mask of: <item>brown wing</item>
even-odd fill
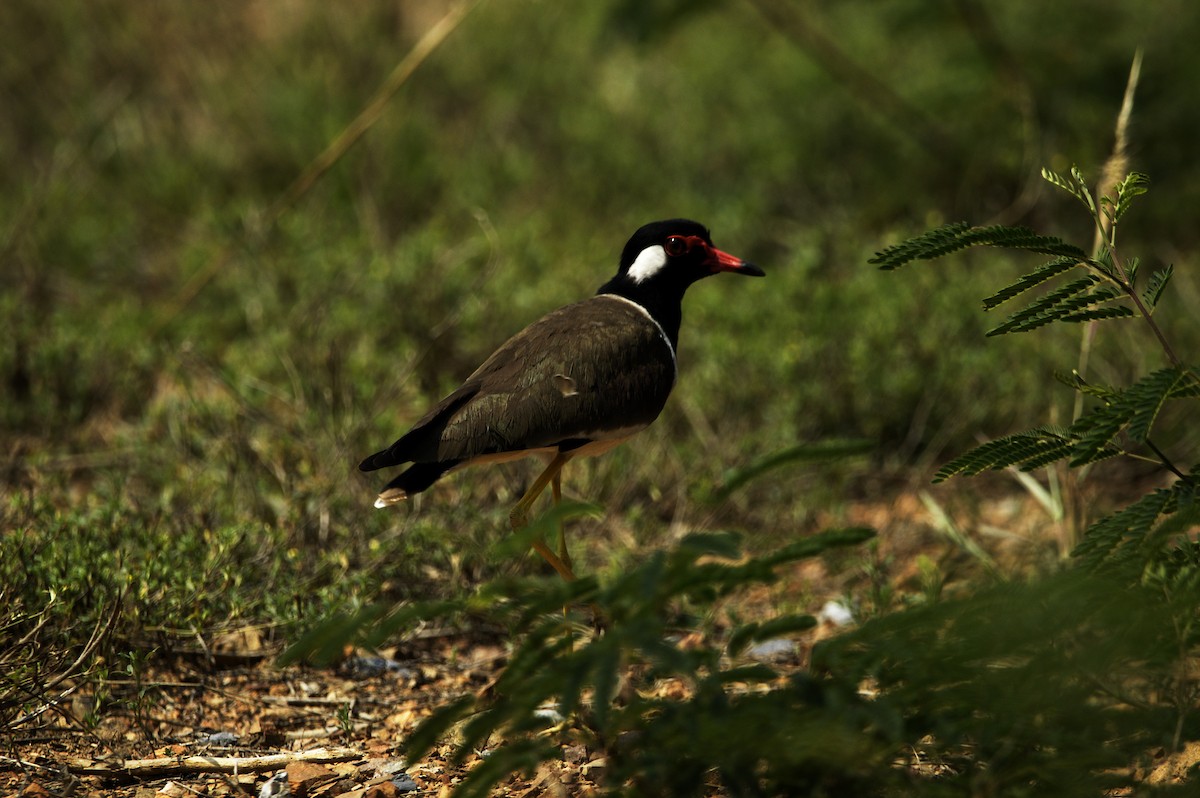
[[[478,393],[480,386],[478,382],[468,381],[442,400],[415,424],[413,428],[390,446],[365,458],[358,467],[363,471],[370,471],[410,462],[437,462],[442,432],[454,413]]]
[[[640,308],[624,300],[609,296],[598,296],[552,312],[504,343],[458,390],[478,388],[466,401],[449,413],[440,433],[436,459],[462,461],[488,454],[548,447],[632,433],[650,423],[660,414],[675,380],[675,356],[657,324]]]

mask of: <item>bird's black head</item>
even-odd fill
[[[683,294],[691,284],[705,277],[724,271],[750,276],[764,276],[764,272],[757,266],[715,248],[707,229],[697,222],[685,219],[673,219],[646,224],[633,234],[623,249],[617,275],[599,289],[599,294],[614,294],[636,302],[648,311],[661,325],[674,346],[677,340]]]
[[[649,223],[640,228],[628,241],[622,253],[617,280],[624,280],[635,285],[673,285],[685,288],[693,282],[721,271],[728,271],[751,276],[763,276],[763,271],[756,266],[719,250],[713,246],[709,232],[702,224],[686,219],[673,219]]]

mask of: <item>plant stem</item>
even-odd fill
[[[1161,464],[1182,480],[1187,481],[1189,478],[1178,468],[1172,462],[1151,440],[1147,439],[1145,442],[1147,446],[1159,459]]]
[[[1116,274],[1109,274],[1101,269],[1095,269],[1114,283],[1133,301],[1139,314],[1152,330],[1171,365],[1180,369],[1184,368],[1183,364],[1176,354],[1159,326],[1154,320],[1129,280],[1125,267],[1112,242],[1106,239],[1104,244],[1112,259]],[[1103,227],[1098,214],[1094,216],[1098,225]]]

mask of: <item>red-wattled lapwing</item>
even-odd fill
[[[529,509],[549,483],[556,501],[560,498],[560,471],[572,457],[604,453],[649,425],[660,414],[677,377],[676,353],[683,295],[692,282],[723,271],[752,276],[765,274],[759,267],[714,248],[707,229],[692,220],[676,219],[645,224],[623,248],[618,273],[591,298],[553,311],[509,339],[457,388],[422,417],[413,428],[388,448],[366,458],[359,466],[365,472],[409,462],[413,464],[385,486],[374,505],[382,509],[423,491],[448,472],[471,464],[503,462],[537,454],[549,463],[510,512],[513,530],[526,525]],[[564,579],[574,578],[563,537],[557,556],[539,539],[532,546]]]

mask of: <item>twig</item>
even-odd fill
[[[360,732],[371,727],[377,721],[365,720],[355,720],[348,728],[339,725],[335,725],[319,728],[288,731],[284,734],[285,739],[291,741],[311,739],[322,739],[329,738],[347,731],[353,731]]]
[[[1104,276],[1108,276],[1134,303],[1141,318],[1149,325],[1172,366],[1183,369],[1183,365],[1143,302],[1131,280],[1129,272],[1115,250],[1116,218],[1106,221],[1107,216],[1099,211],[1100,205],[1098,201],[1092,214],[1097,227],[1096,238],[1096,254],[1103,246],[1111,256],[1116,276],[1101,272]],[[1127,126],[1132,112],[1133,100],[1140,74],[1142,54],[1138,49],[1132,62],[1122,107],[1118,116],[1113,153],[1106,164],[1098,194],[1098,200],[1104,196],[1105,182],[1118,180],[1118,175],[1124,171],[1126,166]],[[1078,408],[1082,397],[1077,397],[1076,402]]]
[[[1116,121],[1113,149],[1103,168],[1097,194],[1102,197],[1113,191],[1113,187],[1122,179],[1128,166],[1128,128],[1141,69],[1142,53],[1140,48],[1135,54],[1130,70],[1121,108]],[[1076,370],[1082,376],[1086,376],[1097,325],[1093,319],[1085,325],[1082,331],[1079,357]],[[1110,231],[1105,226],[1103,214],[1096,214],[1097,227],[1093,245],[1093,255],[1098,257]],[[1072,419],[1077,420],[1082,414],[1084,397],[1082,393],[1076,393]],[[1115,243],[1115,230],[1112,230],[1112,243]],[[1128,293],[1134,294],[1132,285]]]
[[[751,6],[777,30],[788,36],[802,48],[804,52],[834,79],[850,88],[852,94],[871,110],[880,113],[900,132],[910,138],[925,150],[927,154],[949,171],[957,170],[963,159],[959,146],[928,114],[902,97],[889,85],[876,77],[849,56],[832,40],[805,19],[800,4],[770,0],[751,0]]]
[[[454,6],[420,38],[405,58],[397,65],[384,83],[360,113],[292,183],[268,210],[263,221],[264,230],[272,227],[283,213],[311,189],[312,185],[346,153],[378,120],[387,104],[418,68],[455,29],[480,0],[465,0]]]
[[[254,231],[259,239],[272,229],[286,211],[294,205],[337,160],[377,122],[388,102],[413,74],[481,0],[463,0],[428,30],[397,65],[384,83],[359,114],[292,182],[266,212]],[[152,332],[157,334],[179,315],[217,274],[231,262],[237,247],[227,243],[212,259],[207,266],[194,273],[177,295]]]
[[[362,758],[362,752],[347,748],[320,748],[303,752],[272,754],[247,757],[223,757],[193,756],[136,760],[129,760],[116,764],[77,758],[68,761],[67,766],[71,772],[80,775],[112,776],[127,775],[145,778],[198,773],[224,773],[259,772],[278,769],[292,762],[332,763],[350,761]]]
[[[111,613],[106,621],[99,621],[93,629],[90,639],[73,663],[64,671],[41,688],[43,694],[52,690],[68,678],[75,676],[77,671],[87,660],[107,637],[115,626],[120,617],[125,595],[123,591],[115,601]]]
[[[1128,77],[1122,104],[1115,126],[1113,150],[1103,168],[1097,192],[1097,198],[1111,195],[1117,185],[1124,177],[1128,169],[1128,129],[1141,70],[1142,52],[1139,48],[1135,53]],[[1102,216],[1094,241],[1094,249],[1097,253],[1106,239],[1110,245],[1115,244],[1115,220]],[[1108,222],[1107,229],[1104,223],[1106,218]]]
[[[265,704],[293,708],[318,707],[342,707],[352,702],[348,699],[340,698],[298,697],[264,696],[256,700]]]
[[[1161,464],[1183,481],[1187,482],[1189,478],[1168,458],[1166,454],[1159,449],[1151,440],[1147,439],[1145,442],[1147,446],[1158,457]]]
[[[22,725],[36,718],[47,711],[56,707],[66,698],[78,689],[78,685],[73,685],[65,690],[56,697],[47,699],[43,698],[43,703],[38,707],[28,712],[11,723],[12,728]]]
[[[1176,354],[1161,329],[1155,321],[1135,289],[1131,284],[1126,283],[1127,288],[1126,292],[1137,308],[1138,313],[1146,324],[1150,326],[1171,365],[1179,369],[1184,369],[1183,363]],[[1115,250],[1110,247],[1109,251],[1112,257],[1114,265],[1123,275],[1128,273]]]

